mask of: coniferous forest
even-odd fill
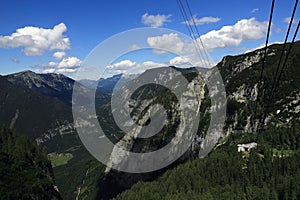
[[[50,161],[48,161],[46,154],[24,135],[20,135],[9,129],[1,125],[0,130],[0,199],[43,199],[47,200],[62,199],[54,185],[52,169]]]
[[[282,129],[271,128],[260,134],[241,133],[241,134],[236,133],[221,141],[217,148],[207,157],[203,159],[196,158],[185,163],[165,173],[163,176],[152,182],[140,182],[135,185],[129,190],[116,197],[116,199],[147,199],[151,200],[160,199],[206,199],[268,199],[272,200],[281,199],[289,199],[293,200],[300,199],[300,137],[299,132],[300,128],[299,124],[294,124],[294,128],[280,128]],[[257,141],[258,145],[256,149],[251,149],[250,152],[238,152],[237,144]]]

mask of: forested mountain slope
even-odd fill
[[[62,199],[55,184],[51,164],[48,160],[46,154],[42,151],[31,141],[27,137],[18,134],[1,125],[0,130],[0,193],[1,199],[19,199],[38,200],[42,199],[47,200]]]
[[[66,105],[59,100],[42,95],[26,87],[20,85],[16,85],[10,82],[4,77],[0,75],[0,103],[1,101],[0,108],[1,111],[0,116],[0,123],[5,124],[10,127],[22,132],[22,134],[26,134],[29,138],[34,139],[41,139],[42,141],[44,135],[47,134],[51,135],[51,131],[55,129],[59,126],[67,125],[72,122],[72,116],[71,109]],[[59,131],[53,131],[53,134],[58,134]]]
[[[212,152],[207,157],[202,159],[198,158],[190,160],[168,171],[156,180],[152,182],[139,182],[130,189],[117,196],[117,200],[146,199],[144,200],[169,199],[207,199],[211,200],[226,199],[262,199],[260,200],[268,199],[272,200],[281,199],[300,199],[300,145],[299,124],[295,125],[295,129],[270,129],[258,135],[249,133],[235,134],[230,136],[220,143],[218,148]],[[238,152],[237,144],[252,142],[254,141],[258,143],[257,149],[253,149],[249,152]]]

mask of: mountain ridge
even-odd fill
[[[4,76],[8,79],[7,80],[15,84],[26,86],[29,88],[46,96],[55,97],[59,99],[65,103],[70,106],[71,105],[72,93],[73,88],[74,80],[62,74],[57,74],[53,73],[47,74],[40,74],[33,72],[29,70],[25,70],[27,71],[24,71]]]
[[[257,84],[262,64],[262,49],[257,50],[248,53],[235,56],[226,56],[218,63],[216,67],[220,72],[223,78],[225,84],[227,95],[227,115],[226,122],[223,134],[220,140],[225,142],[228,135],[244,134],[256,132],[257,128],[258,118],[255,114],[255,109],[257,109],[257,114],[266,113],[266,118],[263,122],[263,126],[266,130],[270,127],[281,128],[291,128],[295,122],[300,119],[300,106],[299,95],[300,75],[299,69],[300,57],[300,44],[298,41],[294,46],[291,56],[288,60],[288,68],[284,73],[272,103],[262,99],[260,103],[256,105],[258,89]],[[107,188],[118,187],[119,192],[129,188],[136,182],[149,180],[159,176],[151,174],[135,176],[128,174],[125,175],[119,172],[111,171],[97,181],[99,192],[99,197],[101,197],[101,192],[108,192]],[[185,162],[198,157],[198,153],[201,148],[201,139],[207,127],[210,118],[209,113],[211,106],[207,88],[201,92],[205,92],[200,108],[202,115],[202,120],[199,125],[199,131],[190,148],[180,161],[174,164],[174,167],[181,162]],[[171,95],[163,89],[151,92],[151,86],[148,90],[142,90],[136,94],[131,102],[132,110],[135,117],[140,120],[139,114],[143,114],[143,109],[147,110],[148,108],[145,103],[149,100],[152,94],[158,94],[158,98],[154,103],[162,102],[169,106],[169,110],[176,112],[176,108],[171,101],[173,99]],[[278,62],[278,55],[283,46],[275,44],[268,47],[268,51],[266,59],[265,72],[263,79],[263,91],[267,100],[272,80],[272,75]],[[135,140],[127,143],[138,142],[129,149],[135,152],[146,151],[156,148],[160,146],[149,146],[156,143],[149,141],[139,141]],[[109,102],[101,105],[97,105],[96,109],[100,110],[99,117],[105,117],[108,122],[108,113],[110,106]],[[92,172],[84,180],[87,182],[81,184],[81,188],[88,188],[90,184],[96,185],[94,181],[95,177]],[[159,143],[168,141],[167,130],[166,134],[160,135],[155,141]],[[192,68],[191,72],[186,73],[182,69],[182,73],[186,76],[188,80],[193,80],[195,76]],[[9,116],[9,125],[17,114],[15,107]],[[117,133],[114,128],[108,127],[107,129],[110,133],[112,137]],[[115,193],[106,195],[108,199],[118,194]],[[267,104],[271,104],[269,110],[263,110]],[[13,84],[16,87],[26,90],[27,87],[20,87]],[[120,137],[115,137],[116,143],[119,141]],[[101,189],[105,183],[110,184]],[[7,96],[4,89],[3,97]],[[169,117],[175,122],[174,116]],[[11,93],[7,91],[9,97],[11,98]],[[62,178],[61,184],[65,184]],[[18,116],[15,123],[18,123]],[[114,126],[112,123],[107,125]],[[17,92],[21,89],[16,89]]]
[[[0,116],[0,123],[9,126],[9,127],[21,132],[26,135],[31,139],[36,141],[39,145],[50,140],[54,137],[64,134],[70,133],[74,134],[75,132],[72,124],[73,120],[71,108],[61,101],[59,99],[45,96],[33,90],[21,85],[11,83],[4,76],[0,76],[0,107],[1,111]]]

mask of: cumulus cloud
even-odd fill
[[[235,24],[231,26],[224,26],[219,30],[214,30],[209,32],[205,34],[200,37],[203,42],[208,50],[212,50],[222,48],[233,46],[237,46],[241,44],[243,41],[256,40],[263,38],[265,35],[266,29],[267,31],[268,22],[261,22],[257,21],[254,17],[249,19],[243,19],[239,21]]]
[[[121,61],[117,63],[111,64],[113,65],[108,65],[106,68],[108,69],[121,70],[132,68],[137,66],[137,63],[130,60],[124,60],[122,61]]]
[[[247,53],[260,49],[265,48],[265,44],[262,44],[254,48],[248,49],[243,53]],[[276,41],[274,42],[270,42],[268,45],[268,47],[275,44],[283,44],[283,42]]]
[[[194,45],[191,41],[187,41],[179,36],[177,33],[170,33],[168,34],[164,34],[160,36],[148,37],[147,40],[149,47],[153,48],[153,52],[159,54],[169,52],[177,54],[183,54],[190,53],[194,52]]]
[[[160,36],[150,37],[147,38],[147,42],[149,46],[155,50],[154,52],[157,53],[164,53],[164,51],[157,50],[160,49],[165,49],[172,52],[176,53],[180,53],[183,51],[185,43],[184,45],[184,43],[178,35],[177,33],[171,33],[169,34],[164,34]],[[154,49],[157,48],[156,50]]]
[[[186,65],[190,66],[190,63],[188,58],[184,58],[180,56],[177,56],[173,58],[169,61],[169,64],[173,66],[177,66],[181,67],[184,66],[188,66]]]
[[[142,63],[138,63],[130,60],[124,60],[107,66],[105,67],[111,72],[109,73],[120,74],[120,73],[127,74],[139,74],[144,72],[145,70],[159,67],[166,66],[165,64],[153,62],[154,61],[146,61]]]
[[[196,25],[200,25],[212,23],[215,23],[221,20],[220,18],[216,17],[207,17],[197,18],[197,16],[193,16],[193,18],[188,21],[184,21],[183,24],[190,24],[190,25],[194,24],[194,21]]]
[[[59,62],[57,62],[51,61],[46,64],[42,65],[35,65],[31,67],[36,69],[35,71],[39,73],[72,73],[77,72],[78,69],[82,63],[82,62],[79,58],[75,57],[65,57]]]
[[[0,48],[14,48],[23,47],[23,53],[28,56],[35,56],[42,55],[45,51],[58,50],[65,50],[70,48],[70,41],[67,37],[62,34],[67,31],[67,26],[63,23],[57,25],[52,29],[48,29],[30,26],[23,27],[18,29],[10,35],[6,36],[0,36]]]
[[[59,73],[73,73],[77,72],[77,69],[67,68],[59,68],[61,69],[57,69],[56,72]]]
[[[166,66],[165,64],[153,62],[154,61],[146,61],[144,62],[140,65],[140,66],[142,70],[144,70],[154,68],[165,66]]]
[[[75,57],[66,57],[68,58],[63,58],[63,60],[58,63],[58,68],[62,68],[60,69],[67,68],[71,69],[78,68],[82,63],[82,62],[79,58]]]
[[[123,60],[113,64],[106,66],[108,73],[113,74],[123,74],[127,75],[134,74],[140,74],[146,71],[147,70],[161,67],[174,66],[184,68],[186,68],[194,66],[205,67],[210,66],[210,67],[214,66],[213,64],[208,61],[206,61],[200,60],[192,56],[174,56],[176,57],[172,57],[169,61],[162,63],[155,62],[151,61],[147,61],[141,62],[141,63],[130,60]]]
[[[266,33],[268,24],[267,20],[263,22],[258,21],[254,18],[249,19],[243,19],[239,21],[232,25],[224,26],[218,30],[213,30],[205,34],[200,36],[197,40],[199,44],[203,43],[206,51],[210,51],[223,48],[235,46],[239,46],[242,42],[247,41],[254,40],[258,40],[264,37]],[[171,33],[169,34],[164,34],[159,36],[149,37],[147,38],[147,42],[150,48],[154,48],[154,53],[165,53],[169,51],[176,54],[185,55],[191,54],[195,52],[194,42],[188,41],[182,38],[176,33]],[[160,49],[164,49],[166,51],[158,50]]]
[[[208,61],[199,60],[189,56],[177,56],[173,57],[168,61],[164,63],[160,63],[151,61],[145,61],[140,63],[130,60],[123,60],[114,64],[106,66],[106,68],[110,74],[128,74],[126,75],[133,74],[140,74],[146,71],[147,70],[161,67],[174,66],[184,68],[186,68],[194,66],[198,66],[203,67],[207,66],[208,62]]]
[[[55,72],[55,68],[47,68],[49,69],[45,69],[41,72],[44,73],[54,73]]]
[[[170,66],[174,66],[183,68],[187,68],[195,66],[209,68],[215,66],[216,63],[214,63],[210,60],[208,60],[204,58],[199,59],[198,55],[190,55],[186,56],[177,56],[170,59],[169,64]]]
[[[128,51],[132,51],[140,49],[140,47],[138,45],[134,44],[132,45],[128,48]]]
[[[57,52],[53,53],[53,55],[54,59],[59,60],[60,60],[65,57],[66,57],[66,53],[62,51]]]
[[[168,19],[173,15],[168,14],[170,15],[159,15],[161,14],[154,15],[150,15],[147,13],[145,13],[142,17],[141,22],[142,20],[142,23],[148,26],[158,28],[156,27],[160,27],[164,25],[164,23],[168,22],[172,21]]]
[[[54,67],[58,65],[58,63],[54,62],[52,62],[52,61],[48,63],[49,68],[50,67]]]

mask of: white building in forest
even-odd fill
[[[252,143],[244,144],[240,144],[236,145],[238,146],[238,152],[250,152],[251,149],[256,148],[257,148],[257,143],[253,142]]]

